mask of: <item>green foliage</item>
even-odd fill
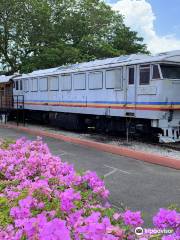
[[[143,44],[143,39],[124,25],[122,16],[110,8],[104,1],[98,0],[40,0],[0,0],[0,59],[4,67],[9,73],[17,71],[26,72],[41,68],[40,69],[58,66],[66,64],[92,60],[98,58],[103,58],[117,56],[124,54],[143,52],[147,52],[146,45]]]
[[[21,240],[27,240],[26,236],[22,236]]]
[[[54,210],[58,211],[59,208],[60,210],[60,203],[59,199],[55,198],[54,198],[50,201],[45,201],[45,209],[46,211],[50,211]]]
[[[11,144],[15,143],[15,141],[11,139],[3,139],[3,140],[0,146],[1,149],[8,149]]]
[[[0,225],[1,227],[5,227],[12,222],[12,220],[9,214],[10,213],[10,209],[8,199],[4,197],[0,197]]]
[[[79,209],[82,209],[84,205],[82,201],[74,201],[75,206]]]
[[[161,240],[161,238],[162,240],[161,235],[157,235],[159,234],[155,235],[154,235],[150,237],[150,240]]]
[[[63,191],[67,188],[64,186],[59,186],[58,185],[57,190]]]
[[[27,197],[28,195],[28,190],[27,189],[23,189],[18,197],[12,201],[14,202],[11,203],[11,207],[19,206],[18,205],[19,201]]]
[[[49,186],[50,185],[58,185],[59,183],[59,179],[55,178],[52,178],[48,179]]]
[[[0,180],[5,180],[6,179],[5,175],[1,172],[0,173]]]
[[[33,192],[33,197],[37,199],[38,201],[43,202],[48,202],[49,200],[48,196],[41,191],[41,189],[38,189]]]
[[[115,209],[111,208],[108,208],[103,211],[103,216],[108,216],[111,220],[113,217],[114,212],[115,214]]]
[[[15,181],[16,180],[12,181],[0,180],[0,193],[7,187],[13,186],[17,186],[19,182],[17,180]],[[3,175],[0,171],[0,176],[3,176]],[[1,180],[1,177],[0,178]]]
[[[180,212],[180,205],[176,204],[172,204],[167,208],[171,210],[177,210],[175,211]]]
[[[85,191],[81,191],[81,193],[82,201],[84,199],[85,200],[89,198],[92,194],[92,191],[91,190],[87,190]]]

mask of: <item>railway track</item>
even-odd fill
[[[167,149],[171,149],[176,151],[180,151],[180,143],[179,142],[177,143],[166,143],[159,145]]]
[[[125,136],[119,136],[111,135],[96,133],[89,132],[89,138],[91,138],[93,140],[98,141],[104,143],[114,142],[114,144],[122,146],[131,146],[134,144],[146,144],[149,146],[154,146],[159,147],[163,149],[170,150],[180,151],[180,142],[172,143],[160,143],[156,142],[156,143],[153,142],[147,138],[136,137],[130,136],[128,142]]]

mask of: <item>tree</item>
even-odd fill
[[[7,67],[9,67],[14,71],[16,70],[14,62],[15,62],[15,60],[12,53],[13,53],[14,45],[13,37],[14,33],[13,33],[15,26],[16,18],[14,12],[16,8],[13,0],[8,1],[4,0],[1,0],[0,3],[0,8],[1,6],[0,13],[0,52],[1,64],[3,65],[7,64]],[[11,43],[11,48],[10,46]]]
[[[100,0],[11,0],[0,0],[0,56],[1,64],[9,73],[17,71],[28,72],[35,69],[52,67],[70,63],[73,63],[92,60],[92,59],[118,56],[122,54],[127,54],[141,52],[146,53],[147,50],[142,38],[138,36],[136,32],[132,31],[124,25],[123,18],[121,15],[114,11],[106,4]]]
[[[4,66],[8,68],[10,72],[15,72],[19,70],[23,64],[23,61],[30,56],[38,53],[40,48],[44,47],[46,44],[46,37],[49,33],[50,24],[49,23],[50,13],[50,9],[46,1],[30,0],[0,0],[0,47],[1,61]]]

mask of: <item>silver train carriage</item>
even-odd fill
[[[125,131],[128,123],[130,133],[141,133],[149,135],[158,135],[161,142],[171,142],[180,141],[180,51],[172,51],[152,56],[141,54],[136,54],[83,63],[36,71],[13,78],[14,84],[13,95],[24,95],[24,106],[31,117],[34,113],[38,117],[53,122],[61,127],[78,130],[86,127],[90,127],[94,126],[97,130],[117,132]]]

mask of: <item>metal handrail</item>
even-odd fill
[[[8,114],[12,111],[15,111],[16,113],[16,121],[18,126],[19,124],[19,116],[20,116],[19,112],[21,109],[22,113],[22,116],[23,124],[25,124],[25,120],[24,105],[24,95],[13,95],[11,91],[0,90],[0,114],[5,114],[5,122],[6,124]]]

